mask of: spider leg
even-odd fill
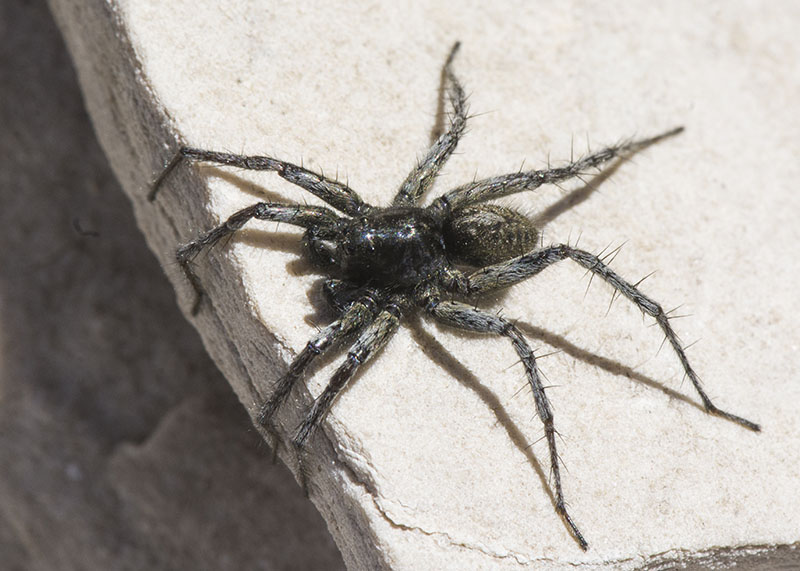
[[[552,411],[541,381],[534,354],[521,332],[509,321],[496,315],[479,310],[463,303],[452,301],[440,301],[434,297],[428,299],[426,311],[439,321],[461,329],[498,335],[509,338],[513,346],[525,368],[526,374],[533,393],[538,415],[543,424],[550,457],[556,496],[555,507],[556,511],[568,526],[583,550],[588,549],[588,544],[567,511],[564,500],[561,482],[559,460],[556,447],[555,430]]]
[[[357,193],[346,185],[310,171],[300,166],[265,156],[248,156],[205,150],[185,146],[180,148],[158,177],[154,180],[147,199],[153,201],[167,176],[184,160],[207,162],[250,170],[265,171],[273,171],[286,180],[310,192],[338,210],[353,215],[366,213],[371,207],[360,198]]]
[[[274,433],[272,418],[290,393],[294,384],[302,375],[311,363],[339,340],[360,330],[372,321],[377,311],[376,301],[370,294],[366,294],[356,301],[348,305],[339,318],[323,329],[312,339],[308,342],[304,348],[291,363],[288,370],[276,384],[275,388],[270,396],[261,407],[258,417],[258,422]]]
[[[399,302],[393,299],[383,307],[374,319],[362,332],[358,339],[349,350],[345,360],[335,372],[325,389],[316,399],[307,416],[298,428],[293,438],[294,445],[298,448],[302,448],[309,437],[314,431],[330,408],[334,399],[353,376],[359,367],[369,360],[372,356],[384,346],[398,329],[400,314]]]
[[[454,112],[451,116],[449,129],[440,136],[432,146],[423,160],[410,172],[393,201],[393,205],[399,206],[403,205],[407,206],[416,204],[422,195],[430,186],[438,173],[455,149],[466,127],[467,113],[466,96],[462,86],[452,70],[452,63],[461,43],[456,42],[451,49],[444,67],[444,73],[449,86],[447,93]]]
[[[455,208],[494,199],[522,191],[535,189],[545,184],[554,184],[580,175],[588,169],[596,168],[618,157],[626,156],[641,150],[664,139],[675,135],[683,131],[683,127],[678,127],[650,138],[625,142],[618,145],[608,147],[583,157],[562,167],[513,173],[480,180],[460,186],[446,193],[434,201],[434,205]]]
[[[303,487],[307,492],[305,472],[303,466],[303,447],[308,439],[319,425],[324,417],[330,409],[334,400],[354,375],[359,367],[365,363],[385,345],[398,329],[402,299],[396,295],[384,305],[369,325],[363,328],[358,338],[349,350],[344,362],[340,365],[323,391],[315,400],[313,405],[306,417],[297,429],[293,437],[292,442],[298,454],[298,460],[300,467],[300,477]]]
[[[470,295],[478,294],[512,285],[537,274],[550,265],[565,259],[571,259],[604,280],[618,292],[636,304],[642,311],[655,319],[665,335],[700,397],[707,412],[727,419],[754,431],[760,431],[759,425],[741,417],[719,409],[710,399],[703,389],[698,376],[690,364],[683,348],[670,323],[668,315],[659,304],[651,299],[612,270],[597,255],[565,245],[554,245],[501,263],[478,270],[468,277]]]
[[[315,228],[319,232],[325,232],[332,233],[334,228],[341,219],[329,209],[323,207],[291,205],[261,202],[238,211],[232,215],[223,223],[203,234],[194,240],[179,247],[176,253],[176,258],[196,293],[196,297],[192,307],[192,315],[197,314],[204,292],[198,277],[191,266],[192,259],[203,250],[213,246],[225,237],[230,235],[241,229],[244,224],[254,218],[262,220],[284,222],[308,228]]]

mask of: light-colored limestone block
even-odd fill
[[[436,115],[441,66],[453,41],[463,42],[455,67],[470,96],[470,129],[431,194],[479,177],[566,161],[573,153],[684,124],[687,132],[640,153],[591,192],[579,182],[515,196],[508,201],[545,224],[544,243],[573,242],[593,252],[626,243],[612,266],[633,282],[657,269],[641,287],[653,298],[690,316],[673,323],[686,344],[702,338],[688,353],[716,404],[764,425],[760,435],[705,413],[657,328],[623,299],[609,307],[611,289],[567,262],[478,305],[514,319],[538,352],[555,412],[566,499],[591,548],[582,553],[553,508],[547,452],[521,365],[507,340],[465,335],[411,315],[377,360],[356,377],[309,446],[310,493],[352,569],[435,569],[625,569],[738,563],[755,567],[771,557],[793,557],[800,527],[800,386],[797,365],[798,193],[798,9],[790,3],[593,3],[471,2],[454,7],[440,2],[363,4],[114,0],[102,5],[52,1],[71,48],[100,139],[133,205],[144,235],[176,286],[178,302],[188,312],[192,294],[174,262],[174,249],[248,204],[264,199],[317,204],[316,198],[271,174],[195,165],[177,168],[154,203],[147,202],[148,184],[181,143],[222,151],[275,156],[345,180],[368,202],[385,205],[428,144]],[[196,259],[198,273],[210,297],[193,323],[250,414],[327,315],[318,292],[322,276],[303,259],[298,229],[254,222],[232,242]],[[342,355],[327,359],[299,387],[279,418],[282,436],[290,435]],[[282,446],[280,456],[294,470],[296,459]]]

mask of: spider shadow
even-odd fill
[[[317,273],[317,269],[313,265],[303,254],[302,235],[297,233],[264,230],[258,229],[242,229],[235,234],[235,240],[240,243],[257,248],[293,254],[298,258],[289,261],[284,265],[288,274],[292,276],[298,276]]]
[[[498,397],[483,381],[461,362],[435,337],[422,328],[419,312],[406,321],[414,341],[428,358],[465,387],[474,392],[495,416],[497,425],[503,428],[511,442],[518,448],[541,481],[542,486],[555,509],[556,499],[550,480],[551,471],[546,470],[542,462],[533,451],[533,446],[542,439],[529,442],[517,424],[506,411],[504,405]],[[561,336],[524,322],[514,321],[526,336],[543,342],[574,358],[613,374],[624,376],[651,388],[660,390],[670,397],[691,405],[704,412],[702,406],[688,397],[672,389],[624,364],[581,348]],[[452,329],[460,335],[470,338],[474,337],[476,342],[486,338],[486,334]],[[532,409],[535,402],[530,397]],[[568,532],[568,525],[562,521]]]
[[[272,250],[296,255],[297,259],[289,262],[285,266],[288,273],[293,276],[316,273],[316,269],[304,255],[302,243],[302,231],[297,231],[297,227],[279,222],[262,222],[262,224],[273,226],[275,230],[265,230],[247,227],[242,228],[221,241],[217,248],[223,249],[229,245],[232,240],[255,248]],[[289,205],[302,203],[293,201],[282,194],[270,190],[265,187],[255,184],[235,171],[231,172],[230,168],[206,163],[198,163],[197,167],[204,178],[213,177],[221,180],[234,186],[243,193],[251,196],[258,202],[267,201]],[[283,232],[276,230],[282,226],[295,230],[290,232]]]
[[[655,390],[659,390],[669,397],[694,407],[705,413],[705,408],[699,403],[684,394],[677,391],[623,363],[581,348],[562,336],[549,332],[542,328],[523,321],[515,321],[515,325],[527,336],[547,344],[568,355],[589,365],[617,376],[622,376]]]
[[[237,169],[234,167],[226,166],[203,162],[195,162],[193,167],[198,169],[198,174],[202,179],[207,181],[212,178],[218,179],[234,186],[241,192],[254,197],[259,201],[264,201],[277,202],[285,204],[292,204],[293,200],[287,199],[285,195],[270,190],[265,187],[248,180],[243,174],[250,172],[268,173],[270,171],[249,171],[245,169]],[[275,176],[277,180],[281,180],[276,173],[270,173],[271,176]],[[303,195],[308,191],[298,189]]]
[[[273,222],[264,224],[277,228],[284,227],[294,229],[290,232],[282,232],[275,230],[267,230],[245,227],[232,234],[216,247],[224,248],[233,240],[252,247],[294,254],[296,258],[286,263],[285,268],[288,274],[293,276],[310,275],[320,275],[319,271],[305,255],[302,240],[302,231],[291,225]],[[303,203],[287,198],[284,194],[275,192],[254,183],[227,167],[199,162],[198,167],[204,171],[204,177],[212,176],[232,185],[242,192],[253,197],[258,201],[269,201],[289,205]],[[322,286],[326,278],[320,278],[309,288],[308,297],[314,312],[305,316],[305,320],[311,324],[333,321],[337,316],[335,312],[322,297]],[[323,363],[328,355],[323,355],[314,363]],[[308,191],[300,190],[301,197]]]
[[[586,201],[590,196],[599,191],[599,187],[614,174],[623,164],[631,159],[627,157],[622,157],[614,162],[592,177],[590,181],[568,192],[564,192],[561,198],[531,218],[537,229],[542,230],[546,225],[554,220],[559,216],[576,206]]]

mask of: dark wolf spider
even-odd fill
[[[435,319],[456,328],[508,337],[524,367],[548,446],[555,491],[555,507],[584,551],[589,546],[567,511],[562,491],[553,417],[532,349],[512,321],[451,298],[471,299],[529,278],[555,263],[569,258],[599,277],[658,323],[708,411],[757,432],[760,425],[717,408],[705,393],[662,307],[612,270],[597,255],[563,244],[537,248],[538,231],[530,220],[517,211],[487,201],[580,176],[586,170],[633,153],[684,130],[680,127],[650,138],[625,142],[587,155],[562,167],[520,172],[474,181],[450,190],[424,208],[418,204],[463,135],[467,119],[466,95],[451,67],[459,44],[454,45],[443,68],[451,110],[450,124],[402,184],[390,207],[369,206],[347,185],[268,156],[246,156],[182,147],[153,184],[149,197],[152,201],[167,175],[184,159],[208,162],[247,169],[272,171],[323,200],[339,213],[327,207],[260,202],[236,212],[223,223],[177,249],[176,257],[196,293],[193,314],[197,311],[204,292],[191,264],[194,256],[242,228],[251,219],[284,222],[305,228],[303,243],[313,263],[331,276],[323,285],[326,296],[339,317],[305,345],[260,410],[259,422],[271,430],[273,417],[311,361],[345,337],[358,335],[343,361],[291,439],[298,453],[331,407],[333,401],[359,368],[383,347],[397,330],[402,316],[416,306]],[[465,273],[456,266],[479,268]]]

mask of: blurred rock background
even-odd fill
[[[96,569],[336,569],[344,566],[321,518],[282,465],[269,463],[269,454],[229,387],[206,354],[197,335],[176,309],[173,291],[136,228],[131,211],[95,139],[66,50],[44,1],[6,0],[0,4],[0,568],[5,570]]]

